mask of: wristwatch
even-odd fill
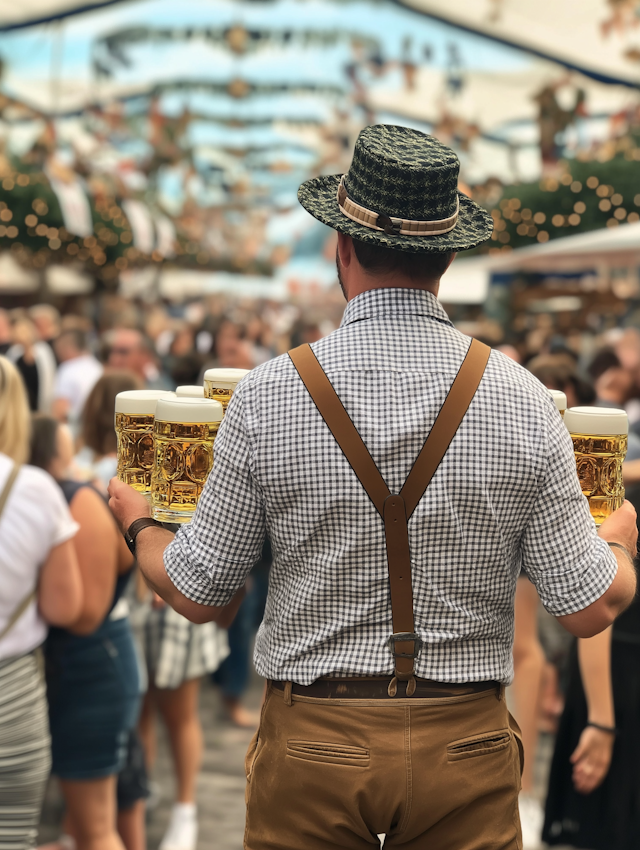
[[[140,531],[147,527],[156,526],[162,528],[162,523],[150,517],[142,517],[132,522],[128,529],[124,533],[124,539],[129,549],[134,556],[136,555],[136,538]]]

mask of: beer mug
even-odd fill
[[[213,368],[205,371],[204,378],[204,392],[206,397],[212,399],[219,401],[222,405],[225,412],[234,390],[241,379],[250,371],[245,369],[221,368]]]
[[[130,485],[149,498],[151,485],[151,473],[153,465],[153,433],[154,417],[157,400],[164,397],[171,397],[172,393],[155,390],[135,390],[118,393],[115,400],[115,428],[117,440],[117,478]]]
[[[590,511],[598,527],[611,513],[622,505],[625,495],[622,479],[622,464],[627,451],[628,429],[628,420],[626,412],[621,409],[593,407],[578,407],[567,409],[564,420],[572,438],[579,480],[583,494],[588,498]]]
[[[563,418],[567,407],[567,399],[565,393],[557,390],[548,389],[548,393],[552,398],[556,406]]]
[[[184,385],[177,387],[175,393],[177,397],[184,397],[205,398],[204,387],[199,385]]]
[[[151,500],[153,517],[161,522],[178,523],[188,522],[192,517],[206,480],[213,466],[213,445],[223,414],[222,405],[214,400],[175,396],[158,400],[155,417],[153,442],[154,454],[153,470],[151,480]]]

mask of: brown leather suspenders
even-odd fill
[[[388,640],[395,663],[394,676],[389,685],[389,696],[396,696],[398,680],[407,682],[406,695],[411,696],[415,691],[415,660],[421,649],[422,640],[415,634],[408,522],[430,482],[457,431],[481,381],[490,353],[490,347],[473,340],[447,397],[419,454],[399,494],[391,493],[365,445],[309,345],[305,344],[288,353],[310,395],[349,463],[384,521],[390,585],[393,633]]]

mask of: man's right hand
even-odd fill
[[[616,543],[623,546],[634,559],[637,554],[637,546],[638,534],[636,509],[626,499],[622,506],[611,514],[601,525],[598,532],[600,537],[609,543]]]

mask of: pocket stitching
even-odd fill
[[[509,747],[511,740],[510,730],[498,730],[493,732],[454,741],[447,745],[447,757],[449,761],[455,761],[487,755],[501,751]],[[480,745],[468,750],[463,747],[471,747],[475,744]],[[494,742],[487,746],[481,746],[485,742]]]
[[[370,762],[370,751],[364,748],[335,743],[294,740],[287,740],[286,755],[291,758],[329,764],[342,764],[348,766],[364,766]]]

